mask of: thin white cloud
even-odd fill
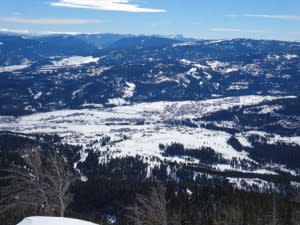
[[[15,24],[22,24],[41,25],[75,25],[94,24],[101,23],[104,21],[100,20],[96,20],[80,19],[68,19],[48,18],[31,18],[13,17],[0,17],[0,21],[3,22]]]
[[[32,35],[71,35],[88,34],[101,34],[101,32],[88,32],[70,31],[54,31],[48,30],[40,31],[36,31],[16,29],[0,28],[0,33],[4,33],[2,32],[9,33],[27,34]]]
[[[52,35],[77,35],[82,34],[81,32],[71,31],[41,31],[37,32],[37,34]]]
[[[264,31],[260,30],[246,30],[242,29],[228,28],[213,28],[209,29],[209,31],[216,32],[221,32],[236,33],[265,33]]]
[[[225,28],[213,28],[209,29],[210,31],[219,32],[241,32],[241,30],[239,29]]]
[[[130,2],[132,0],[56,0],[56,2],[51,2],[50,5],[60,7],[82,8],[98,10],[120,11],[130,12],[143,13],[141,12],[148,13],[155,13],[166,12],[166,10],[164,9],[144,8]]]
[[[24,13],[18,12],[14,12],[11,14],[18,16],[23,14]]]
[[[11,33],[18,33],[25,34],[29,33],[29,30],[22,30],[14,29],[0,28],[0,32]]]
[[[294,15],[275,15],[259,14],[246,14],[243,16],[248,17],[253,17],[269,19],[284,20],[300,20],[300,16]]]
[[[251,17],[267,19],[280,20],[300,20],[300,16],[298,15],[278,15],[262,14],[245,14],[237,15],[233,14],[231,15],[225,15],[228,17]]]

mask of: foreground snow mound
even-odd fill
[[[18,224],[16,225],[96,225],[96,224],[88,222],[75,219],[66,218],[52,217],[30,217],[26,218]]]

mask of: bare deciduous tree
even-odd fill
[[[165,188],[163,185],[159,185],[155,188],[152,188],[151,192],[146,196],[138,194],[137,196],[135,205],[131,207],[128,207],[129,214],[128,217],[135,225],[180,225],[180,218],[179,214],[171,214],[173,215],[168,214],[167,204],[165,192]]]
[[[45,184],[42,177],[42,163],[40,154],[40,150],[34,149],[32,151],[27,153],[24,157],[24,161],[25,165],[23,166],[12,165],[10,169],[4,170],[8,175],[0,179],[8,184],[1,187],[1,197],[0,212],[4,212],[15,209],[22,211],[29,208],[33,211],[37,213],[42,213],[49,214],[49,205],[47,195],[49,185]]]
[[[273,198],[272,211],[272,223],[273,225],[277,225],[277,207],[276,200],[276,196],[277,195],[273,194]]]
[[[4,171],[7,175],[4,177],[0,178],[4,183],[0,188],[0,213],[2,213],[13,210],[24,211],[30,211],[37,214],[44,215],[56,215],[63,216],[66,208],[70,202],[71,198],[69,191],[70,186],[74,180],[74,174],[68,169],[67,164],[64,159],[56,154],[48,153],[41,155],[41,149],[37,147],[25,151],[24,160],[24,166],[19,166],[13,165],[8,169]]]
[[[300,224],[300,207],[299,209],[300,203],[300,188],[298,187],[296,187],[293,191],[292,195],[292,199],[290,200],[296,204],[297,204],[298,207],[294,207],[292,214],[292,220],[293,224],[297,225]]]
[[[75,178],[73,173],[68,169],[65,160],[61,157],[60,157],[56,154],[51,154],[48,158],[48,162],[47,170],[45,170],[45,177],[48,182],[49,182],[51,189],[52,195],[50,199],[52,200],[59,210],[59,215],[64,217],[64,213],[66,208],[70,203],[72,199],[72,197],[70,193],[69,194],[69,189]]]

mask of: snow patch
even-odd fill
[[[206,44],[216,44],[224,42],[226,40],[214,40],[206,42]]]
[[[192,42],[185,42],[183,43],[176,43],[172,45],[172,47],[176,47],[191,46],[196,44]]]
[[[231,84],[230,85],[227,89],[228,90],[241,90],[248,89],[248,87],[249,83],[247,82],[235,82]]]
[[[38,99],[42,96],[42,92],[37,92],[34,96],[35,101],[36,100]]]
[[[187,188],[186,190],[187,194],[191,196],[193,193],[190,189]]]
[[[100,58],[95,58],[91,56],[85,56],[87,57],[79,56],[73,56],[71,57],[65,58],[59,61],[52,61],[53,66],[58,67],[74,66],[78,66],[86,64],[95,63],[97,63],[98,62]]]
[[[41,224],[48,225],[97,225],[93,223],[80,220],[76,219],[66,218],[59,217],[61,218],[55,217],[27,217],[29,218],[25,218],[24,220],[17,224],[18,225],[43,225]]]
[[[290,60],[294,59],[299,58],[299,56],[295,54],[287,54],[283,56],[285,57],[284,58],[288,60]]]
[[[249,190],[254,187],[258,187],[259,190],[264,190],[268,189],[272,190],[274,188],[274,184],[261,179],[255,178],[227,178],[228,182],[235,185],[238,189],[243,190]]]
[[[107,104],[109,105],[118,106],[129,105],[130,103],[131,102],[124,100],[126,99],[120,98],[115,98],[111,99],[108,99],[108,100]]]
[[[230,64],[218,61],[214,60],[216,61],[206,61],[207,65],[209,65],[212,69],[213,70],[218,70],[219,68],[223,68],[228,66]]]
[[[262,106],[260,112],[259,110],[258,114],[263,114],[274,113],[274,112],[279,110],[283,108],[281,107],[283,106],[277,105],[273,106]]]
[[[87,75],[91,77],[97,76],[101,76],[104,72],[109,70],[113,67],[101,67],[97,68],[91,68],[87,70]]]
[[[249,141],[243,136],[242,135],[238,135],[236,136],[235,136],[243,147],[247,147],[252,148],[253,147]]]
[[[74,91],[72,94],[72,99],[75,99],[77,95],[81,92],[87,87],[93,83],[90,83],[92,82],[88,83],[84,85],[79,89]]]
[[[185,59],[182,59],[178,61],[184,65],[189,65],[193,64],[193,62],[189,60]]]
[[[80,106],[82,107],[87,107],[88,108],[89,107],[97,108],[101,108],[105,107],[101,104],[93,103],[85,103]]]
[[[126,87],[124,91],[123,98],[129,98],[133,97],[135,91],[136,85],[133,83],[126,82],[127,87]]]
[[[22,70],[27,68],[31,66],[31,64],[22,64],[20,65],[16,65],[4,66],[0,67],[0,73],[7,72],[13,72]]]

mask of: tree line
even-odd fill
[[[250,191],[244,191],[215,182],[193,182],[189,180],[175,180],[162,173],[166,168],[153,170],[151,177],[145,178],[147,165],[143,164],[139,158],[115,159],[106,164],[99,164],[97,154],[89,154],[86,163],[79,163],[74,170],[74,162],[78,162],[77,149],[65,145],[59,144],[60,140],[55,137],[37,137],[38,141],[26,138],[11,137],[5,137],[6,142],[2,144],[0,136],[0,225],[15,225],[25,217],[37,215],[46,216],[64,216],[82,219],[105,225],[110,224],[109,215],[117,218],[115,225],[255,225],[300,225],[300,193],[296,187],[289,191],[289,195],[283,192],[279,195],[275,193],[262,193]],[[169,154],[180,154],[186,151],[182,146],[178,152],[172,145]],[[202,157],[210,157],[211,151],[204,148]],[[86,175],[88,179],[80,179],[82,174]]]

